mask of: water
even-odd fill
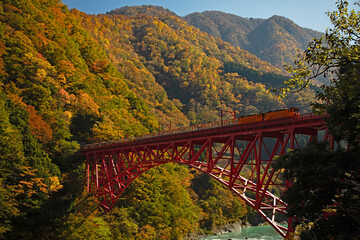
[[[224,240],[222,239],[231,240],[242,240],[246,239],[251,240],[278,240],[283,239],[272,227],[268,225],[263,225],[265,226],[258,226],[242,228],[243,229],[239,232],[235,232],[229,233],[223,235],[209,236],[199,239],[201,240]]]

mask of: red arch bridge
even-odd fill
[[[236,194],[259,213],[262,217],[284,237],[292,231],[291,227],[292,219],[288,219],[288,223],[286,227],[278,223],[279,216],[285,214],[288,206],[281,198],[284,192],[290,184],[282,179],[279,171],[275,171],[270,165],[277,157],[284,154],[290,149],[300,148],[311,141],[323,140],[333,142],[331,137],[327,133],[324,118],[310,114],[304,114],[297,117],[239,125],[234,120],[230,120],[204,125],[199,129],[191,127],[149,135],[136,139],[124,141],[116,141],[87,145],[80,150],[86,158],[86,174],[88,191],[94,195],[105,209],[110,210],[126,187],[144,172],[158,165],[171,162],[185,164],[208,174],[223,184]]]

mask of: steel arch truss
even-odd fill
[[[199,137],[191,137],[175,140],[142,144],[134,144],[134,146],[114,147],[107,149],[92,150],[86,152],[87,162],[86,166],[87,182],[87,189],[95,196],[104,208],[110,210],[126,187],[142,173],[158,165],[170,162],[182,163],[202,171],[208,174],[226,186],[252,207],[271,225],[284,237],[289,231],[288,227],[281,226],[276,220],[278,215],[286,213],[287,205],[281,198],[289,184],[281,178],[280,171],[275,171],[270,164],[275,161],[277,156],[281,156],[291,149],[300,148],[311,141],[317,141],[319,131],[325,129],[317,125],[302,127],[291,125],[284,128],[260,128],[249,131],[230,132],[225,134],[217,134]],[[322,140],[332,140],[329,136],[325,133]],[[288,226],[291,226],[291,218],[289,221]]]
[[[144,172],[158,165],[170,162],[185,164],[208,174],[226,186],[252,207],[272,226],[284,237],[291,231],[292,219],[288,219],[288,227],[281,226],[278,222],[280,214],[286,213],[287,205],[282,199],[283,193],[292,184],[284,181],[281,176],[281,171],[275,171],[271,165],[277,158],[292,149],[301,148],[311,141],[326,140],[333,146],[332,137],[327,134],[323,118],[307,114],[297,118],[272,121],[246,125],[233,125],[217,127],[195,131],[172,134],[135,140],[126,142],[111,142],[82,148],[82,154],[86,156],[87,161],[86,166],[87,188],[98,200],[105,209],[110,210],[128,185]]]

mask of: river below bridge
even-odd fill
[[[202,240],[224,240],[222,239],[231,240],[242,240],[246,239],[251,240],[278,240],[283,239],[271,226],[267,225],[262,225],[264,226],[260,226],[246,227],[241,229],[241,231],[228,233],[221,235],[207,236],[199,239]]]

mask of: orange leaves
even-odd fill
[[[26,109],[29,115],[27,120],[32,134],[36,137],[38,141],[45,144],[49,142],[53,139],[53,135],[52,137],[53,132],[50,126],[47,122],[43,120],[42,116],[37,113],[34,106],[30,105],[26,105],[23,101],[23,98],[15,94],[10,94],[6,95],[15,103],[18,104]],[[54,119],[51,120],[54,121]]]
[[[12,102],[16,103],[22,106],[26,106],[26,105],[23,101],[23,97],[21,97],[15,94],[9,94],[7,95],[12,101]],[[10,84],[6,87],[9,88],[13,87]]]
[[[103,59],[104,60],[101,60],[94,62],[92,66],[90,66],[90,67],[92,71],[92,72],[97,73],[103,73],[105,68],[109,65],[109,62],[107,60]]]
[[[38,190],[45,193],[46,191],[46,185],[41,182],[41,179],[38,178],[33,180],[35,180],[35,182],[21,181],[20,180],[19,184],[14,187],[15,193],[18,194],[24,194],[28,197],[30,197],[36,193],[37,192],[33,189],[38,186]]]
[[[21,180],[17,184],[10,187],[11,191],[16,198],[21,196],[29,198],[33,197],[35,195],[43,193],[48,194],[56,191],[62,188],[62,187],[57,176],[49,177],[50,185],[45,184],[45,179],[36,176],[37,170],[30,167],[24,166],[20,167],[20,171],[21,169],[20,176]],[[24,204],[27,205],[29,204]]]
[[[4,6],[4,10],[8,12],[15,13],[20,13],[21,15],[22,11],[22,10],[18,8],[15,7],[15,6],[8,4],[4,4],[6,5],[2,5]]]
[[[157,239],[157,233],[156,229],[152,226],[148,224],[147,224],[142,227],[141,228],[137,234],[137,236],[136,234],[137,239]]]
[[[49,178],[50,183],[46,185],[46,179],[41,177],[37,176],[37,170],[30,167],[25,166],[21,166],[16,170],[10,178],[12,181],[12,185],[9,185],[6,187],[10,197],[11,195],[11,201],[14,208],[15,214],[18,210],[23,211],[28,208],[34,208],[39,207],[40,201],[38,200],[48,198],[51,193],[56,191],[62,188],[57,177],[55,176]]]
[[[61,8],[59,8],[58,6],[54,6],[49,8],[52,12],[54,16],[54,17],[56,20],[57,24],[61,25],[65,24],[65,23],[64,19],[65,21],[66,16],[62,13]]]
[[[29,126],[30,129],[32,133],[39,141],[43,143],[47,143],[52,140],[52,130],[48,124],[44,121],[40,115],[38,115],[34,107],[30,105],[27,105],[26,108],[29,114],[28,122]]]
[[[57,96],[59,100],[62,105],[70,105],[70,104],[75,102],[76,100],[76,98],[74,94],[69,94],[64,88],[60,88],[57,94]]]
[[[69,76],[73,75],[76,71],[75,67],[74,66],[71,61],[67,60],[60,60],[57,64],[57,69],[59,73],[63,73],[65,76]]]
[[[3,75],[7,74],[3,71],[3,61],[2,56],[5,52],[6,48],[3,42],[1,40],[0,43],[0,76]]]
[[[39,39],[38,40],[37,44],[41,47],[46,47],[48,45],[49,41],[44,34],[39,33],[35,36]],[[44,26],[43,22],[42,24],[38,24],[40,25],[43,25]]]

